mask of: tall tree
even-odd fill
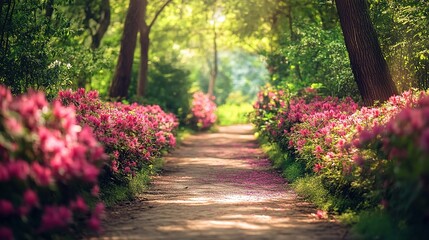
[[[107,30],[110,24],[111,17],[111,13],[110,0],[101,0],[97,1],[85,0],[85,5],[84,9],[85,11],[85,15],[84,24],[90,33],[91,37],[91,48],[96,49],[100,47],[101,41]],[[91,26],[90,21],[97,23],[95,27]],[[92,4],[97,4],[94,8]]]
[[[152,20],[148,24],[146,21],[146,12],[148,1],[146,0],[142,0],[142,5],[144,5],[145,12],[141,15],[143,16],[139,23],[140,39],[140,57],[139,74],[137,88],[137,96],[141,97],[144,96],[148,81],[148,66],[149,58],[150,36],[150,32],[152,28],[159,16],[166,6],[172,2],[172,0],[168,0],[162,4],[156,12]]]
[[[147,24],[146,19],[148,3],[148,0],[130,0],[130,4],[128,10],[124,26],[124,31],[121,42],[121,48],[118,60],[118,62],[109,92],[109,96],[113,98],[123,98],[128,96],[128,91],[131,80],[131,74],[133,62],[133,58],[137,39],[137,33],[140,32],[139,42],[140,40],[140,60],[137,92],[137,96],[144,96],[145,89],[148,81],[148,69],[149,53],[150,39],[149,37],[151,29],[159,16],[164,9],[172,0],[168,0],[162,4],[162,5],[156,12],[151,22]]]
[[[210,75],[208,88],[208,92],[207,92],[209,96],[214,96],[214,92],[216,80],[218,73],[218,60],[217,35],[217,26],[216,26],[218,15],[217,5],[217,1],[215,0],[214,5],[212,19],[213,23],[212,27],[213,31],[213,61],[212,66],[210,71]]]
[[[124,29],[121,41],[121,46],[117,64],[112,82],[109,91],[109,96],[112,98],[124,98],[128,96],[128,91],[131,80],[131,74],[133,62],[134,53],[136,45],[137,39],[137,35],[139,27],[139,23],[144,19],[144,15],[143,15],[146,11],[146,5],[140,0],[130,0],[129,6],[124,25]]]
[[[362,98],[365,105],[371,105],[376,101],[385,101],[391,96],[398,93],[383,55],[380,47],[376,32],[371,22],[368,10],[367,0],[335,0],[344,37],[345,42],[349,55],[351,67]]]

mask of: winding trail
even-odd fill
[[[298,197],[288,186],[281,176],[271,169],[270,164],[259,148],[253,136],[249,125],[220,127],[218,133],[197,134],[186,139],[181,146],[166,158],[165,170],[161,176],[155,177],[151,188],[136,201],[109,209],[104,225],[105,233],[97,239],[258,239],[346,239],[347,230],[332,220],[319,220],[314,215],[316,209]]]

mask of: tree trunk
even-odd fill
[[[107,30],[110,24],[111,16],[110,0],[102,0],[100,4],[100,20],[98,28],[96,32],[92,37],[91,48],[96,49],[100,47],[101,41]]]
[[[209,83],[208,90],[208,95],[210,96],[214,96],[214,92],[216,80],[218,72],[218,59],[217,40],[217,35],[215,23],[214,22],[213,29],[214,33],[213,38],[213,66],[211,70]]]
[[[137,87],[137,91],[136,93],[138,97],[143,97],[145,93],[148,81],[148,71],[149,53],[150,37],[149,39],[150,30],[151,26],[146,23],[146,12],[148,1],[146,0],[142,0],[142,3],[144,11],[141,13],[139,22],[140,42],[140,62],[138,76]]]
[[[348,51],[352,70],[364,103],[367,106],[373,105],[375,101],[385,101],[391,96],[398,93],[389,71],[387,64],[383,56],[375,30],[371,22],[368,10],[367,0],[335,0],[346,45]]]
[[[149,30],[146,24],[146,27],[140,28],[140,61],[139,74],[137,90],[137,96],[142,97],[144,96],[146,89],[148,81],[148,73],[149,51],[150,40],[149,35]]]
[[[131,75],[135,48],[136,46],[140,15],[143,10],[142,7],[143,5],[141,0],[131,0],[128,9],[125,21],[123,35],[121,41],[121,46],[117,64],[111,86],[110,85],[109,96],[112,98],[124,98],[128,96],[128,91],[131,79]]]
[[[298,35],[299,34],[295,33],[293,26],[293,22],[292,7],[290,2],[288,2],[287,13],[288,19],[288,23],[290,34],[290,41],[293,42],[297,42],[298,40]],[[292,63],[295,65],[295,73],[298,79],[302,82],[304,81],[303,77],[302,76],[299,62]]]
[[[148,64],[149,60],[150,34],[151,29],[155,23],[157,19],[166,6],[172,2],[172,0],[165,1],[163,5],[158,9],[154,16],[152,20],[148,25],[146,22],[146,9],[148,4],[148,0],[142,0],[141,13],[139,22],[140,40],[140,48],[141,46],[140,58],[139,73],[137,85],[137,96],[142,97],[144,96],[148,83]]]
[[[45,16],[50,22],[51,20],[53,15],[54,9],[54,0],[48,0],[46,3],[46,9]]]

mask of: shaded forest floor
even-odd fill
[[[109,209],[104,224],[104,234],[94,239],[343,239],[348,238],[348,230],[333,220],[315,218],[316,209],[310,204],[302,200],[294,193],[281,176],[272,169],[268,159],[264,156],[252,134],[251,125],[237,125],[226,127],[220,127],[219,132],[198,134],[187,138],[180,147],[167,157],[163,174],[154,178],[152,186],[135,201],[123,204]]]

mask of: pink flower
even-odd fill
[[[320,219],[327,219],[328,217],[328,215],[326,211],[321,210],[317,210],[316,215],[317,218]]]
[[[91,190],[91,194],[96,197],[98,197],[100,192],[99,186],[97,185],[95,185]]]
[[[13,240],[14,238],[12,230],[10,228],[2,226],[0,226],[0,239],[5,240]]]
[[[359,137],[359,146],[362,146],[368,142],[373,138],[373,134],[369,131],[368,130],[364,130],[360,132]]]
[[[52,182],[53,184],[53,178],[51,169],[41,166],[38,162],[34,162],[36,163],[33,163],[31,168],[32,172],[32,175],[36,182],[42,186],[46,186],[51,184]]]
[[[323,167],[321,164],[317,163],[316,163],[313,168],[313,170],[315,173],[319,173]]]
[[[422,148],[425,152],[429,152],[429,128],[428,128],[424,130],[421,135],[419,143],[420,143],[420,144],[421,150]]]
[[[71,208],[72,209],[83,213],[87,212],[89,208],[88,207],[86,204],[84,199],[80,196],[78,196],[76,200],[71,202],[70,206]]]
[[[92,215],[88,222],[88,227],[94,231],[99,232],[101,229],[101,224],[100,219],[96,216]]]
[[[8,170],[7,167],[5,167],[1,162],[0,164],[0,182],[5,182],[9,180],[10,179],[10,175]]]
[[[99,169],[93,165],[87,164],[83,167],[83,175],[82,177],[85,181],[93,183],[97,182],[97,180],[99,173]]]
[[[14,208],[11,202],[7,200],[1,199],[0,200],[0,216],[4,216],[2,217],[8,216],[14,213]]]
[[[40,230],[43,231],[47,231],[58,228],[63,228],[65,227],[71,222],[72,218],[72,214],[70,210],[64,206],[47,206],[44,211],[41,220],[41,225]]]
[[[97,203],[94,210],[94,215],[100,217],[104,214],[105,210],[105,205],[102,203]]]
[[[27,176],[28,176],[30,172],[30,168],[27,162],[26,162],[22,160],[16,160],[18,161],[13,161],[9,163],[8,168],[10,176],[10,177],[14,177],[19,179],[21,180],[25,180]]]
[[[346,140],[344,139],[340,139],[337,144],[337,147],[340,149],[344,147],[345,146]]]
[[[382,199],[380,203],[380,204],[384,209],[388,208],[389,204],[387,200],[386,199]]]
[[[314,153],[317,155],[315,156],[320,156],[320,153],[321,155],[324,151],[320,145],[317,145],[315,148]]]
[[[17,211],[20,216],[23,217],[28,216],[29,213],[31,209],[29,206],[23,205],[18,207],[18,211]]]
[[[166,141],[166,139],[163,132],[161,131],[160,131],[155,134],[155,135],[157,139],[157,141],[156,139],[157,143],[164,144]]]
[[[20,122],[16,119],[12,117],[8,117],[10,118],[6,118],[4,122],[6,130],[13,135],[17,136],[23,134],[24,130],[24,128],[21,122]]]
[[[31,207],[37,206],[39,203],[39,199],[36,192],[30,189],[27,189],[24,193],[23,198],[26,205],[26,206]]]
[[[362,166],[364,162],[364,159],[362,158],[363,157],[357,154],[356,154],[354,155],[353,155],[352,159],[355,164],[359,166]]]
[[[117,173],[118,171],[118,162],[115,160],[111,162],[111,168],[114,173]]]

